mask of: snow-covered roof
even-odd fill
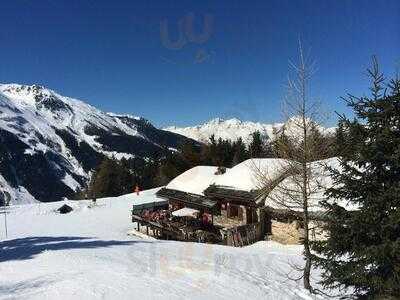
[[[263,159],[250,159],[243,162],[230,169],[228,167],[223,175],[216,175],[217,167],[213,166],[198,166],[188,170],[171,181],[166,187],[167,188],[200,195],[203,195],[204,190],[213,184],[239,190],[248,191],[259,189],[260,185],[258,178],[261,173],[272,177],[279,176],[283,166],[287,165],[287,161],[280,159],[267,158]]]
[[[215,175],[218,167],[206,166],[201,166],[195,167],[185,172],[177,177],[168,184],[166,188],[178,190],[185,192],[201,195],[211,185],[221,186],[227,188],[249,192],[255,190],[262,188],[263,182],[260,178],[271,180],[278,179],[282,174],[290,163],[288,160],[271,158],[265,158],[261,159],[250,159],[243,162],[228,170],[223,175]],[[336,158],[329,159],[313,162],[311,164],[312,175],[309,187],[311,191],[309,211],[321,211],[320,201],[326,198],[325,194],[325,190],[333,186],[334,183],[327,166],[335,169],[340,169],[340,161]],[[291,175],[282,180],[269,194],[265,200],[265,205],[278,209],[289,209],[301,211],[302,207],[297,201],[288,199],[301,195],[298,180],[295,175]],[[349,205],[347,201],[343,200],[336,203],[348,210],[354,210],[358,208]],[[285,191],[291,190],[291,197],[288,197]],[[278,202],[285,202],[286,207]]]
[[[312,162],[311,165],[311,175],[309,189],[310,193],[309,200],[309,211],[320,211],[323,209],[319,203],[328,197],[325,194],[326,189],[336,186],[335,184],[329,170],[326,168],[332,168],[340,171],[340,162],[338,158],[330,158],[324,160]],[[300,185],[298,183],[300,179],[295,176],[289,176],[278,184],[271,192],[266,199],[265,205],[279,209],[285,209],[289,208],[293,210],[302,211],[303,209],[302,204],[295,198],[300,199],[301,195]],[[350,204],[345,200],[341,200],[329,199],[329,201],[336,201],[337,204],[348,210],[357,210],[356,206]],[[288,191],[290,191],[290,196],[288,196]],[[279,203],[283,202],[285,205]]]
[[[165,188],[179,190],[184,192],[196,194],[203,195],[203,191],[212,184],[214,183],[216,177],[220,176],[222,175],[214,175],[217,171],[217,167],[213,166],[198,166],[188,170],[175,178]]]
[[[255,190],[260,188],[260,183],[259,176],[266,176],[272,179],[281,174],[283,168],[288,165],[288,161],[283,159],[269,158],[264,158],[262,159],[249,159],[237,165],[231,169],[227,170],[225,174],[218,176],[214,182],[217,185],[222,186],[229,187],[240,190],[247,191]]]

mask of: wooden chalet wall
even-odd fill
[[[249,245],[261,240],[262,240],[264,235],[262,233],[261,222],[256,222],[258,223],[249,224],[227,229],[225,235],[226,233],[226,245],[236,247],[241,247]]]

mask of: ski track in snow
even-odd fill
[[[61,215],[54,212],[63,202],[32,204],[9,207],[7,216],[9,236],[6,240],[3,223],[4,215],[0,215],[0,249],[0,299],[183,299],[324,299],[319,296],[311,296],[298,283],[288,280],[285,275],[290,269],[289,263],[302,264],[301,246],[285,246],[272,242],[260,242],[244,248],[235,248],[223,246],[158,240],[147,237],[127,235],[134,227],[130,220],[130,208],[133,203],[154,202],[156,189],[143,192],[139,196],[132,194],[114,198],[98,199],[96,207],[88,208],[90,201],[65,201],[75,209],[71,214]]]

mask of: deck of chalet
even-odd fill
[[[216,243],[239,247],[251,244],[263,238],[265,227],[261,225],[257,212],[259,205],[256,204],[253,193],[245,193],[238,191],[229,191],[229,197],[223,194],[223,189],[228,192],[228,188],[218,187],[216,190],[214,186],[205,190],[204,195],[200,195],[167,188],[160,189],[155,195],[165,201],[158,203],[147,204],[146,207],[138,206],[134,206],[132,213],[132,222],[136,223],[136,229],[157,238],[200,242]],[[173,216],[173,212],[183,208],[189,208],[198,211],[198,218],[190,217],[186,217],[178,218]],[[205,224],[202,220],[203,215],[208,216],[209,222]],[[154,217],[152,213],[162,212]],[[168,210],[165,204],[168,203]]]
[[[261,239],[264,236],[265,226],[261,226],[258,209],[262,206],[256,202],[257,193],[229,189],[228,187],[210,185],[201,195],[185,192],[179,190],[167,188],[162,188],[156,193],[157,197],[168,200],[170,206],[180,208],[185,207],[198,210],[200,216],[205,214],[210,216],[211,221],[207,228],[198,226],[197,230],[202,230],[214,235],[214,240],[219,240],[223,244],[234,246],[242,246],[251,244]],[[191,237],[183,228],[184,237]],[[220,239],[215,237],[219,235]]]

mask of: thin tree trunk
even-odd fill
[[[303,282],[304,288],[305,288],[311,292],[312,292],[312,287],[310,283],[311,262],[311,260],[310,253],[309,254],[305,254],[306,258],[306,263],[304,269],[303,278]],[[305,246],[305,253],[307,253],[307,249],[306,251],[307,248],[309,253],[310,252],[309,247],[310,246]]]
[[[306,289],[312,292],[312,288],[310,283],[311,263],[311,253],[309,241],[309,224],[308,205],[309,200],[307,188],[309,179],[308,176],[308,170],[307,165],[309,157],[308,156],[308,127],[306,116],[306,75],[304,72],[305,68],[303,56],[301,50],[302,69],[303,71],[301,75],[302,77],[301,83],[302,103],[301,115],[302,119],[303,133],[303,148],[302,167],[303,175],[302,173],[303,185],[302,190],[303,202],[304,224],[304,254],[306,259],[306,263],[304,268],[303,277],[303,284]]]
[[[312,287],[310,283],[310,277],[312,261],[311,260],[311,253],[309,241],[309,219],[308,212],[306,209],[304,212],[304,253],[306,261],[306,262],[303,273],[303,282],[304,288],[305,288],[311,292],[312,292]]]
[[[303,279],[304,288],[312,292],[312,288],[310,283],[311,261],[311,253],[309,241],[309,223],[308,204],[307,183],[308,181],[307,166],[305,162],[303,162],[303,204],[304,236],[304,253],[306,260],[306,264],[304,268]]]

